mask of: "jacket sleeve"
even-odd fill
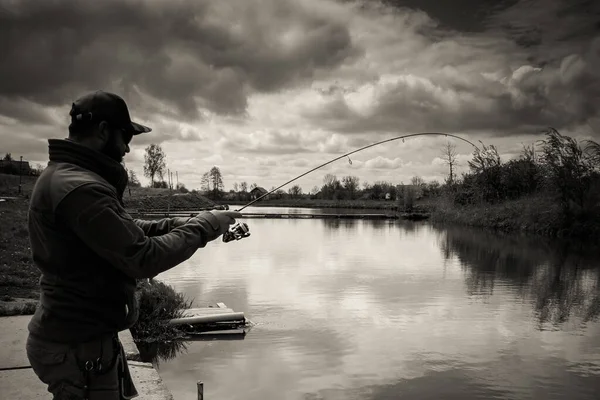
[[[137,279],[151,278],[175,266],[188,259],[200,248],[220,236],[220,225],[215,216],[209,212],[201,213],[185,224],[174,228],[165,234],[151,237],[147,236],[144,231],[123,208],[110,188],[100,184],[90,183],[75,189],[58,204],[57,213],[69,228],[88,246],[100,256],[129,276]]]
[[[158,220],[153,220],[133,219],[134,223],[143,230],[146,236],[159,236],[168,233],[173,229],[182,225],[191,220],[191,217],[183,218],[185,217],[176,217],[172,218],[165,218]]]

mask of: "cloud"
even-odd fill
[[[420,12],[405,11],[398,15],[377,18],[378,27],[373,27],[374,21],[357,17],[351,31],[365,33],[357,43],[367,49],[365,58],[357,61],[346,76],[343,84],[338,82],[324,89],[315,89],[320,97],[317,103],[304,111],[304,115],[318,125],[343,133],[435,131],[470,132],[490,131],[502,135],[535,132],[547,126],[563,129],[582,125],[599,114],[596,105],[600,100],[600,35],[580,37],[584,28],[577,30],[574,24],[580,14],[572,15],[561,38],[570,32],[577,37],[568,46],[563,43],[559,52],[545,46],[547,54],[535,52],[535,57],[509,35],[500,33],[494,36],[487,33],[470,35],[448,32],[430,35],[436,24],[426,15]],[[493,21],[503,21],[513,14],[510,10]],[[589,29],[589,17],[584,16],[581,21]],[[367,75],[363,72],[378,69],[379,74]],[[547,13],[540,19],[547,22]],[[371,38],[373,31],[381,34]]]
[[[203,161],[210,163],[217,164],[223,162],[223,157],[219,154],[213,154],[213,155],[203,158]]]
[[[199,109],[205,109],[218,114],[243,114],[247,105],[247,96],[254,92],[273,92],[309,80],[319,69],[335,67],[348,58],[357,54],[346,27],[328,16],[299,2],[274,0],[236,2],[178,1],[107,0],[102,2],[79,2],[72,0],[41,2],[33,0],[14,1],[2,0],[0,4],[0,43],[3,50],[0,56],[0,93],[3,100],[19,101],[23,99],[43,105],[67,105],[82,93],[99,88],[110,88],[124,92],[133,105],[145,104],[144,96],[150,96],[188,120],[200,118]],[[17,118],[25,117],[10,107],[1,107],[0,113]]]
[[[257,160],[257,164],[260,166],[272,167],[277,165],[277,161],[271,158],[266,157],[258,157]]]
[[[364,162],[364,167],[368,168],[383,169],[396,169],[400,168],[403,164],[400,158],[389,159],[384,157],[379,156]]]
[[[503,34],[521,46],[527,48],[531,60],[544,62],[561,59],[575,52],[584,52],[590,38],[598,35],[598,15],[600,11],[600,3],[586,0],[523,0],[513,2],[510,6],[499,9],[488,17],[485,22],[486,26],[491,34]]]
[[[555,0],[517,0],[497,3],[492,0],[462,0],[451,5],[432,0],[300,0],[249,0],[233,2],[178,0],[108,0],[99,2],[0,0],[0,136],[0,150],[45,162],[48,137],[66,137],[70,102],[85,92],[98,89],[112,90],[125,97],[134,119],[153,128],[152,133],[136,137],[127,160],[141,177],[144,147],[155,142],[166,150],[170,169],[177,171],[188,187],[199,187],[201,174],[217,163],[228,182],[246,180],[269,188],[341,154],[393,136],[424,131],[450,132],[473,141],[497,145],[502,157],[516,155],[524,144],[540,138],[539,128],[550,125],[575,138],[599,139],[600,121],[596,105],[600,103],[600,36],[597,31],[598,2]],[[304,190],[321,184],[324,173],[355,173],[364,182],[384,179],[407,182],[411,176],[444,176],[444,166],[431,164],[447,141],[455,143],[460,154],[470,154],[469,145],[449,138],[428,136],[389,143],[352,156],[352,166],[345,158],[299,180]],[[210,159],[217,153],[222,159]]]
[[[237,129],[234,127],[229,127],[220,132],[219,147],[228,151],[241,152],[256,154],[275,155],[286,155],[304,153],[309,153],[317,151],[316,146],[323,134],[318,132],[309,132],[288,130],[270,129]]]

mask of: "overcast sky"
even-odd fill
[[[600,139],[600,33],[600,2],[572,0],[455,0],[341,1],[327,0],[239,0],[235,1],[111,0],[88,2],[69,0],[0,0],[0,152],[46,165],[48,138],[66,138],[70,103],[82,94],[99,89],[113,91],[126,99],[134,119],[153,128],[152,133],[135,138],[126,162],[143,180],[143,149],[150,143],[160,143],[167,155],[168,166],[188,188],[199,188],[201,175],[216,164],[222,172],[226,189],[243,180],[270,189],[334,157],[370,143],[406,133],[441,131],[498,146],[504,160],[517,156],[523,146],[542,138],[540,130],[548,126],[579,139]],[[408,183],[412,176],[442,180],[447,172],[439,157],[441,147],[449,141],[457,145],[463,170],[472,150],[468,145],[443,137],[423,137],[377,146],[351,156],[352,164],[342,160],[298,180],[305,192],[322,183],[325,173],[359,176],[361,183],[382,180]]]

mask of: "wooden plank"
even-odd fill
[[[225,304],[221,302],[222,303],[217,303],[217,306],[222,309],[224,309],[228,308]]]
[[[191,325],[207,323],[220,322],[231,322],[240,320],[244,320],[244,312],[237,312],[235,313],[229,313],[208,315],[185,317],[172,319],[168,321],[168,325],[181,325],[179,324]]]
[[[237,330],[221,331],[206,332],[198,333],[191,333],[186,335],[185,340],[190,341],[213,341],[217,340],[221,341],[230,340],[228,341],[237,340],[244,340],[247,332],[243,329],[235,329]]]
[[[191,308],[185,311],[184,310],[184,315],[191,316],[211,315],[216,314],[230,313],[234,313],[234,310],[229,308],[220,308],[214,307],[216,308]]]

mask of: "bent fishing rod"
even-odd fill
[[[305,172],[251,201],[237,210],[239,212],[267,196],[287,185],[306,175],[343,158],[349,157],[348,158],[351,164],[349,156],[356,153],[375,146],[397,140],[420,136],[442,136],[451,137],[465,142],[478,149],[476,145],[470,141],[457,135],[440,132],[422,132],[418,133],[408,134],[387,139],[370,144],[339,156],[325,163],[319,165]],[[223,237],[223,241],[227,242],[233,240],[239,240],[244,237],[250,236],[247,224],[237,222]]]

